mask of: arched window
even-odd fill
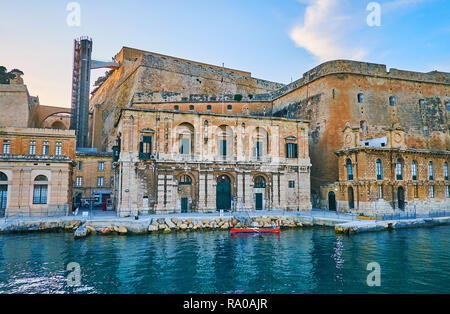
[[[446,161],[444,164],[444,180],[448,180],[449,179],[448,170],[448,164]]]
[[[432,161],[430,161],[428,165],[428,168],[429,180],[434,180],[434,166]]]
[[[399,157],[399,159],[397,159],[396,166],[396,179],[399,180],[403,180],[403,166],[402,161]]]
[[[38,184],[41,182],[47,182],[48,178],[44,175],[40,175],[36,177],[34,181],[36,182],[34,186],[33,197],[33,204],[47,204],[47,200],[48,186],[47,184]]]
[[[411,168],[412,180],[417,180],[418,176],[417,175],[417,163],[414,159],[412,162]]]
[[[257,176],[256,178],[255,176],[254,183],[254,188],[265,188],[266,186],[266,182],[265,178],[261,176]]]
[[[347,159],[346,164],[347,172],[347,176],[348,180],[353,180],[354,176],[353,175],[353,167],[352,163],[350,159]]]
[[[376,162],[376,170],[377,180],[383,180],[383,165],[381,159],[377,159]]]
[[[363,93],[359,93],[357,97],[358,101],[358,103],[364,103],[364,95]]]
[[[179,185],[192,185],[192,178],[188,175],[181,175],[179,178]]]
[[[8,179],[6,175],[7,174],[5,174],[2,172],[0,172],[0,181],[8,181]]]

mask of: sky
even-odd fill
[[[298,79],[307,71],[325,61],[337,59],[347,59],[385,64],[389,68],[426,72],[435,70],[450,72],[450,0],[444,0],[249,0],[129,0],[125,1],[109,0],[78,0],[80,16],[78,20],[70,0],[0,0],[0,64],[10,69],[17,68],[24,72],[24,79],[32,96],[39,96],[41,105],[70,107],[73,54],[73,40],[81,35],[93,38],[93,59],[108,61],[125,46],[207,63],[251,72],[253,77],[287,84]],[[107,70],[92,70],[91,84]]]

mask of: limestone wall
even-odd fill
[[[387,72],[384,65],[339,61],[326,63],[306,73],[302,79],[272,94],[275,99],[273,100],[274,115],[302,118],[311,121],[310,145],[310,156],[312,161],[312,187],[317,193],[319,185],[335,182],[338,178],[338,165],[334,152],[343,146],[342,132],[347,122],[352,126],[368,126],[363,138],[381,137],[387,128],[398,122],[406,132],[406,146],[412,148],[422,148],[438,150],[450,150],[450,136],[448,127],[450,115],[448,103],[450,102],[450,87],[449,74],[440,72],[421,73],[393,70]],[[358,93],[364,94],[364,103],[358,103]],[[395,97],[395,105],[391,106],[389,99],[391,96]]]
[[[0,126],[9,127],[9,126],[18,127],[29,127],[29,96],[28,91],[26,85],[12,85],[0,84]]]

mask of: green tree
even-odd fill
[[[0,66],[0,84],[10,84],[10,80],[16,77],[15,76],[15,75],[10,72],[7,72],[7,71],[6,67],[2,66]]]

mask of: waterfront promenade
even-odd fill
[[[120,233],[143,234],[157,232],[163,232],[167,233],[175,231],[227,230],[234,226],[239,226],[241,222],[249,223],[256,226],[266,227],[279,223],[284,228],[321,227],[334,228],[337,233],[351,234],[394,229],[431,226],[436,225],[450,224],[450,215],[435,217],[426,216],[409,219],[376,220],[371,217],[359,217],[354,214],[340,213],[315,209],[311,211],[305,212],[264,211],[252,212],[230,212],[205,214],[201,213],[183,213],[163,215],[141,215],[138,220],[133,217],[121,218],[116,216],[114,212],[104,212],[100,210],[80,211],[75,215],[56,217],[28,217],[0,219],[0,233],[51,231],[63,230],[69,232],[86,231],[83,236],[93,233]]]

